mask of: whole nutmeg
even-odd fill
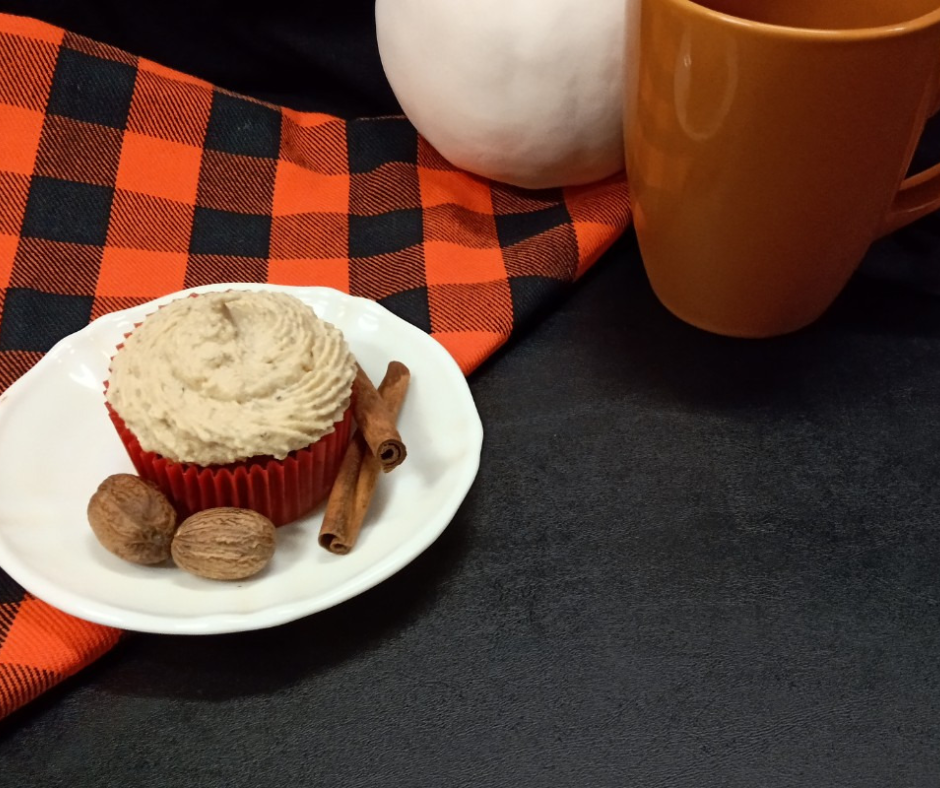
[[[160,563],[170,557],[170,547],[177,520],[177,514],[170,502],[155,485],[131,474],[116,474],[104,479],[90,499],[87,510],[88,521],[99,542],[112,553],[126,560],[139,564],[150,565]]]
[[[193,574],[210,579],[225,580],[237,580],[252,576],[265,567],[272,558],[275,547],[275,526],[267,517],[255,511],[232,507],[219,507],[201,511],[185,519],[174,536],[171,547],[172,557],[179,567]]]

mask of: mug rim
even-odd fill
[[[686,8],[695,13],[707,18],[716,18],[728,24],[753,29],[758,32],[785,38],[819,40],[866,40],[897,37],[923,30],[940,22],[940,1],[935,9],[912,19],[892,24],[861,28],[843,28],[837,29],[802,27],[777,24],[750,19],[710,8],[704,5],[698,0],[666,0],[677,6]]]

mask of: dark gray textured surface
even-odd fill
[[[678,323],[655,303],[627,238],[558,311],[475,374],[471,385],[487,431],[481,475],[456,520],[429,552],[382,586],[333,610],[274,630],[203,639],[136,635],[105,659],[0,726],[0,782],[7,786],[255,786],[260,785],[441,786],[936,786],[940,780],[940,694],[938,605],[940,488],[937,484],[940,305],[929,297],[866,281],[855,282],[825,321],[797,336],[755,344],[712,337]]]
[[[331,611],[269,631],[202,639],[135,635],[97,664],[0,723],[0,786],[242,787],[307,785],[397,788],[436,786],[715,788],[935,788],[940,782],[940,484],[940,299],[870,279],[856,280],[823,322],[793,337],[754,343],[716,338],[687,327],[667,315],[648,289],[632,239],[624,239],[559,309],[485,365],[471,383],[487,432],[480,477],[456,519],[430,551],[381,586]],[[381,80],[368,23],[371,1],[311,4],[291,18],[285,3],[269,3],[250,24],[219,2],[2,0],[0,9],[28,12],[243,90],[346,115],[395,109]],[[940,257],[940,218],[933,217],[875,247],[866,268],[933,286]]]

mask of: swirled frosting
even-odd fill
[[[274,292],[228,291],[178,299],[148,316],[131,334],[113,358],[107,393],[108,401],[145,449],[176,461],[206,465],[225,464],[255,456],[270,455],[282,460],[290,451],[306,447],[332,431],[348,407],[357,365],[339,329],[319,318],[310,307],[290,295]]]

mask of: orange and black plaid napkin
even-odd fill
[[[448,165],[401,116],[347,120],[264,104],[45,23],[0,14],[0,393],[58,341],[101,315],[192,286],[229,280],[329,286],[377,301],[438,339],[468,373],[580,276],[625,229],[630,220],[625,180],[619,178],[586,187],[532,192],[488,182]],[[121,637],[119,631],[72,618],[30,595],[0,570],[0,718],[105,653]]]

